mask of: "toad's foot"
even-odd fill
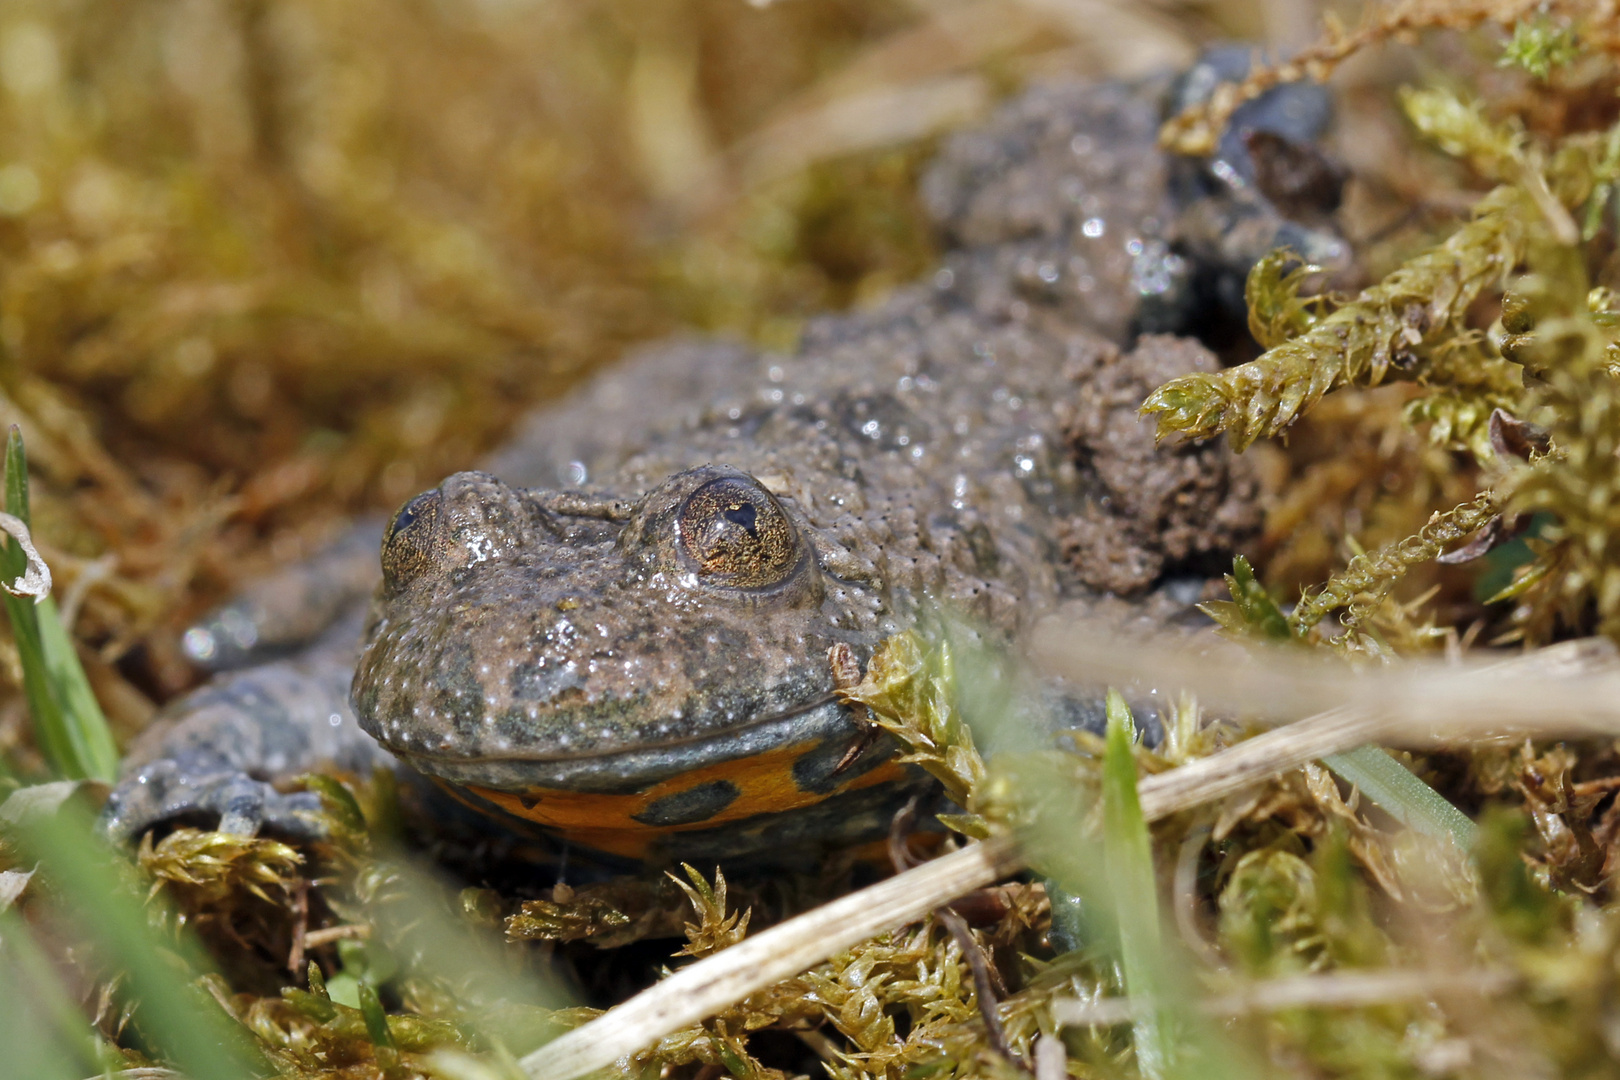
[[[325,835],[320,796],[311,792],[284,793],[273,786],[318,769],[335,768],[352,775],[369,776],[377,768],[392,768],[393,762],[357,725],[347,700],[355,627],[342,627],[298,656],[219,677],[169,706],[132,749],[121,778],[102,813],[103,828],[115,839],[126,840],[164,822],[183,821],[246,836],[264,830],[295,840]]]
[[[231,834],[252,836],[263,830],[294,840],[320,839],[327,833],[320,797],[314,792],[282,793],[268,783],[231,768],[229,763],[215,755],[193,754],[155,760],[122,780],[111,794],[102,813],[102,826],[113,839],[124,842],[166,822],[196,822]]]

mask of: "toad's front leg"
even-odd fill
[[[124,841],[166,822],[188,822],[248,836],[264,830],[290,838],[315,838],[323,833],[319,796],[311,792],[282,792],[276,785],[323,766],[367,776],[377,767],[391,767],[394,761],[358,728],[348,702],[355,629],[348,626],[296,657],[217,677],[213,681],[171,704],[131,751],[120,779],[103,810],[102,825],[111,836]]]

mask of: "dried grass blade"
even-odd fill
[[[1055,619],[1037,628],[1031,644],[1032,658],[1043,673],[1063,675],[1079,686],[1137,685],[1168,686],[1192,692],[1207,709],[1273,723],[1350,706],[1380,718],[1379,736],[1364,739],[1420,748],[1460,738],[1620,733],[1620,665],[1613,644],[1600,638],[1568,642],[1506,661],[1463,663],[1409,661],[1378,669],[1375,678],[1359,674],[1337,659],[1291,648],[1242,648],[1212,641],[1208,652],[1184,637],[1142,638],[1123,636],[1105,626]],[[1265,693],[1254,693],[1262,679]]]
[[[1238,991],[1212,996],[1193,1005],[1203,1015],[1227,1017],[1299,1008],[1355,1008],[1455,994],[1491,996],[1511,988],[1515,979],[1505,972],[1487,971],[1444,972],[1387,970],[1383,971],[1347,971],[1294,976],[1256,983]],[[1054,1020],[1064,1026],[1106,1026],[1125,1023],[1153,1009],[1153,1002],[1132,997],[1086,1001],[1062,998],[1053,1002]]]

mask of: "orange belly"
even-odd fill
[[[701,829],[811,806],[833,795],[900,781],[908,774],[905,766],[893,760],[850,776],[849,781],[827,790],[810,790],[798,785],[792,766],[821,744],[810,741],[686,772],[636,792],[618,794],[584,793],[538,786],[511,792],[473,785],[446,788],[475,797],[462,800],[480,811],[479,800],[515,817],[539,824],[572,842],[610,854],[639,859],[646,858],[655,839],[664,834]],[[711,812],[673,822],[659,821],[658,809],[687,794],[723,787],[729,797]]]

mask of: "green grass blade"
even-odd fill
[[[1324,758],[1323,762],[1341,778],[1357,787],[1365,797],[1409,828],[1429,836],[1450,839],[1463,851],[1471,851],[1479,834],[1476,824],[1437,792],[1378,746],[1364,746],[1354,750]]]
[[[387,959],[444,988],[455,1000],[463,1022],[482,1037],[520,1055],[530,1053],[565,1030],[553,1021],[551,1012],[577,1004],[567,987],[546,970],[522,970],[511,966],[509,950],[498,935],[489,934],[452,914],[457,904],[456,894],[438,873],[397,852],[376,865],[378,880],[391,883],[380,889],[367,906],[367,917],[377,934],[367,945],[368,951],[386,948],[385,942],[408,943],[409,949]]]
[[[48,598],[39,603],[3,592],[4,606],[14,633],[23,672],[25,696],[34,721],[37,744],[55,776],[69,778],[87,778],[110,782],[116,778],[119,756],[114,739],[78,659],[71,637],[61,622],[55,603]],[[30,520],[26,458],[19,430],[13,425],[8,436],[5,457],[5,510],[27,524]],[[8,580],[15,580],[26,568],[26,559],[19,545],[9,541],[0,547],[0,572]]]
[[[84,774],[76,768],[77,758],[58,704],[49,692],[48,681],[43,676],[45,665],[33,604],[30,600],[0,592],[0,603],[4,606],[15,640],[24,674],[24,693],[34,725],[36,743],[54,777],[81,778]],[[10,581],[17,576],[8,562],[0,571]],[[16,549],[10,544],[0,547],[0,556]]]
[[[215,1080],[240,1080],[274,1073],[269,1063],[256,1051],[245,1030],[224,1012],[193,979],[210,968],[205,956],[188,935],[159,934],[149,921],[147,909],[121,878],[118,868],[125,858],[98,841],[90,812],[70,799],[54,812],[25,813],[6,823],[8,835],[30,859],[38,861],[40,873],[54,887],[76,927],[94,943],[96,955],[128,976],[127,989],[139,1002],[135,1022],[151,1047],[187,1076]]]
[[[46,678],[57,701],[74,751],[76,766],[83,776],[109,783],[117,778],[119,752],[104,714],[86,676],[70,634],[62,622],[54,599],[48,598],[34,606]]]
[[[100,1072],[101,1064],[88,1023],[63,984],[51,960],[37,942],[25,921],[13,910],[0,910],[0,1048],[0,1078],[39,1080],[74,1080]]]
[[[1134,1023],[1138,1067],[1144,1077],[1172,1080],[1248,1080],[1263,1073],[1239,1046],[1189,1007],[1186,979],[1194,963],[1162,938],[1151,838],[1140,805],[1133,748],[1134,721],[1127,703],[1111,689],[1106,700],[1107,726],[1102,778],[1104,903],[1111,908],[1117,931],[1125,989],[1130,998],[1150,1004],[1152,1010]]]
[[[1127,705],[1116,691],[1110,690],[1106,701],[1107,727],[1103,775],[1104,858],[1111,901],[1117,920],[1125,987],[1128,995],[1157,1003],[1151,1015],[1135,1021],[1135,1032],[1138,1064],[1143,1075],[1156,1080],[1167,1075],[1172,1066],[1172,1038],[1163,1007],[1166,987],[1160,977],[1164,964],[1150,837],[1140,805],[1133,748],[1134,723]]]

